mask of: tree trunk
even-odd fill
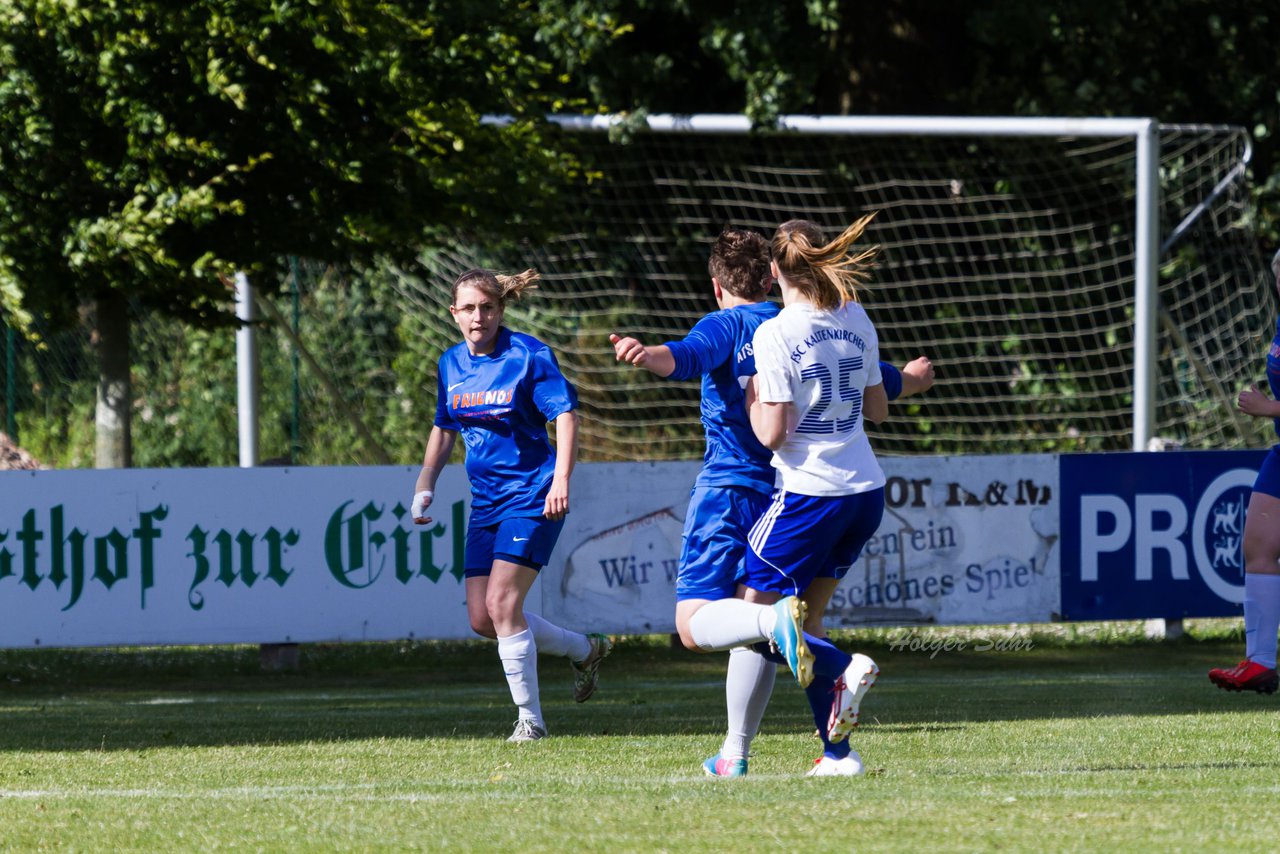
[[[96,407],[96,468],[127,468],[132,466],[131,424],[130,338],[127,300],[116,291],[108,291],[97,298],[95,305],[96,324],[94,339],[96,343],[99,368]]]

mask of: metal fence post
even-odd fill
[[[259,371],[256,332],[256,314],[252,286],[245,273],[235,273],[236,314],[241,323],[236,332],[238,421],[239,433],[239,467],[256,467],[259,463],[259,436],[258,419],[259,397]]]
[[[301,449],[300,438],[300,419],[301,413],[300,390],[300,359],[297,347],[293,347],[291,353],[292,381],[292,410],[290,448],[290,464],[296,466]],[[300,340],[300,289],[299,268],[296,256],[289,258],[292,276],[292,326],[295,339]]]
[[[16,402],[17,394],[16,371],[16,331],[0,318],[0,325],[4,326],[5,332],[6,360],[5,419],[6,427],[5,431],[16,445],[19,440],[16,419]]]

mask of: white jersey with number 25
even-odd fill
[[[798,418],[782,446],[775,451],[772,463],[779,473],[778,486],[787,491],[812,496],[837,496],[864,492],[883,486],[886,481],[863,428],[862,404],[864,387],[881,384],[877,333],[863,306],[851,301],[834,310],[822,310],[803,302],[784,307],[778,316],[763,323],[754,334],[753,344],[759,381],[760,400],[768,403],[794,403]]]

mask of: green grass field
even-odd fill
[[[304,648],[301,672],[261,673],[256,648],[0,652],[0,850],[161,850],[702,851],[1275,850],[1269,809],[1279,791],[1280,696],[1232,695],[1212,688],[1204,671],[1241,658],[1238,624],[1224,624],[1171,643],[1144,642],[1134,629],[1074,640],[1075,630],[1023,634],[1033,649],[975,651],[983,635],[971,631],[966,651],[892,651],[886,632],[838,635],[841,644],[868,652],[882,665],[882,677],[863,705],[863,724],[853,737],[870,773],[853,779],[803,778],[818,750],[802,693],[782,674],[745,780],[704,778],[698,763],[719,748],[723,725],[723,657],[669,649],[665,638],[625,638],[605,663],[598,695],[581,707],[571,702],[569,668],[561,659],[542,659],[543,702],[553,739],[514,746],[504,742],[514,717],[493,646],[484,644],[383,644]],[[921,637],[937,641],[960,634],[936,628]]]

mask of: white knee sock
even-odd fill
[[[749,603],[743,600],[730,598],[709,602],[695,612],[689,622],[689,630],[696,644],[705,651],[721,651],[766,640],[771,636],[776,619],[775,612],[771,606]]]
[[[728,729],[720,755],[726,759],[747,759],[751,741],[757,733],[774,686],[777,665],[750,649],[739,647],[730,651],[726,682],[726,697],[728,716]]]
[[[537,650],[532,631],[527,630],[510,636],[497,638],[499,654],[514,702],[519,709],[519,718],[532,720],[540,726],[545,726],[540,707],[537,671]]]
[[[1277,633],[1280,628],[1280,575],[1263,574],[1246,572],[1244,610],[1247,658],[1264,666],[1275,669],[1277,661]]]
[[[525,612],[524,616],[540,653],[563,656],[573,661],[583,661],[590,653],[590,639],[584,634],[571,631],[556,625],[535,614]]]

